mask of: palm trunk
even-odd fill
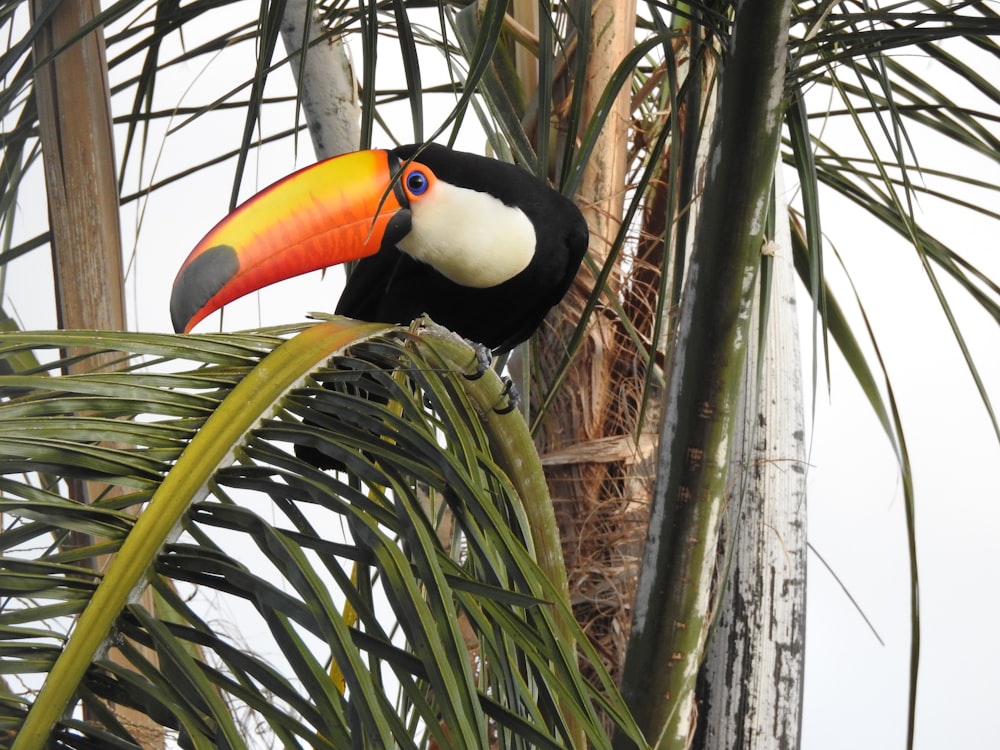
[[[611,315],[591,315],[582,345],[544,417],[536,441],[543,460],[561,534],[574,611],[613,677],[619,679],[628,630],[628,606],[634,586],[638,547],[642,532],[643,488],[637,488],[633,468],[642,458],[633,441],[638,431],[636,401],[610,385],[629,382],[638,370],[639,355],[619,324]],[[590,258],[599,268],[606,260],[622,221],[630,109],[629,92],[623,89],[618,96],[586,168],[577,199],[590,227]],[[583,119],[591,119],[616,67],[634,45],[636,3],[598,0],[591,4],[588,76],[584,86]],[[532,395],[550,392],[566,349],[597,279],[585,264],[563,303],[551,314],[538,336],[538,366],[533,378]]]
[[[745,368],[743,420],[732,469],[730,500],[724,523],[721,566],[728,574],[718,610],[720,614],[709,641],[698,688],[699,730],[693,747],[708,750],[752,750],[789,749],[799,747],[804,660],[806,537],[805,462],[803,399],[791,241],[787,224],[777,223],[775,255],[764,260],[770,267],[770,288],[765,293],[764,352],[752,343]],[[758,306],[750,330],[760,330]],[[784,195],[777,170],[775,196]]]
[[[96,28],[65,49],[59,49],[95,19],[100,5],[90,0],[65,0],[54,10],[34,44],[35,61],[42,62],[54,53],[55,57],[36,72],[35,94],[38,106],[50,218],[52,253],[61,328],[125,329],[125,316],[117,186],[107,72],[102,28]],[[51,3],[39,0],[32,2],[34,18],[44,18]],[[100,362],[88,360],[77,365],[82,370],[91,369]]]
[[[296,83],[299,101],[311,136],[317,159],[323,159],[355,150],[359,147],[360,129],[360,110],[355,79],[343,40],[324,36],[324,27],[312,0],[289,0],[285,8],[281,26],[282,37]]]
[[[44,64],[36,71],[35,84],[50,220],[52,257],[60,328],[120,330],[126,329],[117,180],[103,29],[99,26],[82,36],[80,30],[93,23],[100,10],[96,0],[65,0],[52,9],[52,2],[34,0],[31,6],[34,19],[47,19],[33,47],[36,61]],[[115,714],[145,748],[164,747],[164,729],[141,712],[114,705]],[[117,489],[98,482],[73,481],[69,488],[74,497],[84,503],[117,493]],[[72,373],[114,366],[112,353],[82,358],[69,368]],[[146,590],[140,602],[150,611],[154,610],[152,592]],[[104,570],[110,558],[104,557],[89,562],[97,570]],[[155,663],[156,653],[142,647],[144,655]],[[121,656],[113,650],[108,657],[117,661]]]

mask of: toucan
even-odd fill
[[[588,247],[588,228],[576,204],[519,166],[433,144],[354,152],[322,161],[288,176],[249,199],[212,229],[185,260],[174,282],[170,306],[174,329],[188,333],[201,319],[231,301],[277,281],[357,259],[335,312],[371,322],[406,324],[422,315],[501,355],[529,337],[570,286]]]

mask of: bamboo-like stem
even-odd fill
[[[710,626],[719,527],[726,507],[730,452],[736,428],[748,334],[782,118],[790,1],[747,0],[738,7],[718,93],[718,116],[706,167],[706,185],[676,331],[667,366],[667,390],[660,448],[660,468],[642,563],[623,683],[625,695],[648,739],[662,748],[686,748],[693,737],[696,722],[695,687]]]

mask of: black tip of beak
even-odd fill
[[[219,245],[208,249],[193,259],[181,272],[175,282],[170,302],[170,313],[175,332],[183,332],[191,320],[206,304],[239,270],[239,262],[234,248],[226,245]]]

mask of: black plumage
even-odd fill
[[[387,242],[377,254],[361,259],[350,276],[336,309],[337,313],[362,320],[404,324],[425,313],[438,323],[501,354],[530,337],[549,310],[562,299],[572,282],[588,246],[588,226],[574,203],[522,168],[485,157],[452,150],[434,143],[422,147],[412,145],[400,147],[388,153],[402,161],[412,158],[430,168],[440,181],[490,194],[507,205],[521,209],[535,228],[536,249],[530,264],[516,276],[494,287],[469,289],[450,280],[428,264],[418,261]]]

